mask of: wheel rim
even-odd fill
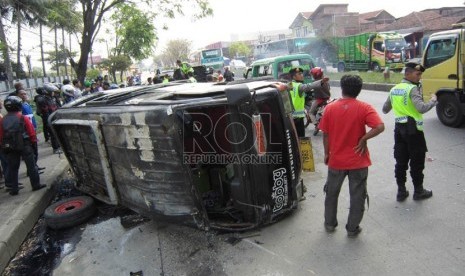
[[[445,105],[444,111],[444,115],[448,118],[452,118],[456,116],[455,108],[451,105],[449,103],[446,107]]]
[[[75,199],[77,200],[72,200],[65,203],[61,204],[54,209],[55,213],[59,214],[63,214],[75,209],[79,209],[80,208],[85,204],[83,200]]]

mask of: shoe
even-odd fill
[[[60,149],[54,149],[53,152],[55,154],[61,154],[64,152]]]
[[[12,190],[12,187],[10,186],[5,186],[7,192]],[[18,185],[18,190],[20,190],[24,188],[25,187],[21,184]]]
[[[13,196],[18,195],[19,191],[18,193],[18,190],[13,191],[12,189],[9,193],[9,194]]]
[[[359,226],[356,227],[355,230],[351,231],[348,230],[346,225],[347,233],[348,237],[349,237],[353,238],[358,236],[362,231],[362,228]]]
[[[44,184],[40,184],[40,185],[32,189],[32,191],[36,191],[46,187],[46,185]]]
[[[324,225],[325,227],[326,232],[330,233],[335,231],[335,230],[338,225],[337,223],[333,226],[329,225],[325,223]]]
[[[407,190],[403,191],[398,191],[397,196],[397,201],[399,202],[403,202],[409,195],[409,191]]]
[[[314,136],[318,135],[319,131],[318,125],[315,125],[314,131],[313,132],[313,136]]]
[[[413,197],[414,200],[421,200],[426,199],[432,197],[433,194],[431,190],[429,190],[423,189],[423,190],[419,192],[415,191]]]

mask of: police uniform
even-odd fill
[[[299,137],[305,137],[305,129],[304,118],[306,117],[305,108],[305,104],[307,96],[311,98],[314,97],[315,91],[320,90],[325,83],[321,80],[317,81],[307,84],[297,81],[293,78],[292,83],[292,89],[291,93],[292,101],[294,106],[294,110],[293,117],[294,115],[294,120]],[[294,77],[295,74],[304,71],[299,67],[290,70],[289,72],[292,77]]]
[[[294,80],[294,75],[298,73],[303,73],[303,69],[299,67],[294,67],[289,72],[293,78],[292,82],[292,86],[291,97],[294,109],[293,116],[295,126],[299,137],[305,137],[305,126],[304,122],[305,114],[305,93],[298,88],[301,86],[302,82]]]
[[[428,198],[432,196],[432,191],[425,190],[423,186],[425,159],[427,148],[426,142],[423,130],[423,114],[433,108],[438,103],[434,100],[424,103],[421,88],[421,83],[415,83],[404,78],[401,83],[398,84],[391,89],[388,97],[383,107],[383,112],[387,113],[393,108],[395,119],[394,142],[394,157],[396,161],[395,170],[395,176],[398,188],[397,199],[399,201],[405,200],[409,194],[405,187],[407,170],[410,164],[410,173],[414,187],[415,192],[413,198],[415,200]],[[424,72],[424,67],[419,64],[411,62],[406,64],[406,70],[412,73],[412,69],[417,71]]]

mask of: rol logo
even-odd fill
[[[283,207],[287,205],[288,197],[288,183],[286,173],[286,169],[284,168],[280,168],[273,171],[273,187],[272,198],[274,202],[273,213],[280,211]]]

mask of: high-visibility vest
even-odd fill
[[[407,123],[407,118],[410,117],[414,118],[416,122],[416,126],[419,131],[423,131],[423,117],[421,113],[416,109],[410,97],[410,92],[416,85],[409,83],[403,82],[393,87],[390,91],[390,97],[391,103],[395,117],[395,123]]]
[[[291,95],[294,108],[293,117],[296,118],[304,118],[305,116],[305,95],[304,93],[301,97],[299,94],[299,87],[301,83],[293,81],[292,83],[293,89]]]
[[[183,72],[186,76],[188,72],[194,72],[193,68],[191,66],[186,63],[182,63],[181,68],[180,68],[182,72]]]

